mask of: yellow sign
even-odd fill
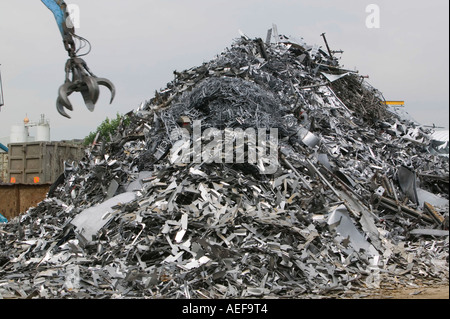
[[[404,106],[405,102],[403,101],[385,101],[384,103],[385,105],[398,106]]]

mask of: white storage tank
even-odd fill
[[[45,119],[45,115],[41,113],[41,118],[39,122],[37,124],[33,124],[36,126],[36,136],[35,141],[51,142],[50,141],[50,126],[49,121]]]
[[[14,125],[11,127],[10,138],[10,143],[23,143],[28,142],[28,127],[27,127],[23,124],[19,125]]]
[[[39,124],[36,129],[36,136],[35,140],[38,141],[50,142],[50,125],[47,123],[43,123],[45,124]]]

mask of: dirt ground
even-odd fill
[[[401,288],[390,290],[384,289],[377,291],[376,295],[368,296],[367,299],[418,299],[449,299],[449,285],[441,285],[437,286],[414,288]]]

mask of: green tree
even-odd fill
[[[118,113],[117,112],[116,118],[111,120],[107,117],[97,128],[95,132],[91,132],[84,140],[84,145],[88,145],[92,144],[94,140],[98,133],[99,133],[99,140],[101,139],[110,142],[110,136],[115,134],[122,120],[123,120],[125,125],[129,120],[126,116],[122,116]]]

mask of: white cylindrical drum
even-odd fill
[[[50,140],[50,126],[47,124],[42,124],[37,126],[36,137],[35,141],[42,141],[49,142]]]
[[[28,142],[28,129],[25,125],[21,124],[23,125],[14,125],[11,127],[10,142],[11,143],[24,143]]]

